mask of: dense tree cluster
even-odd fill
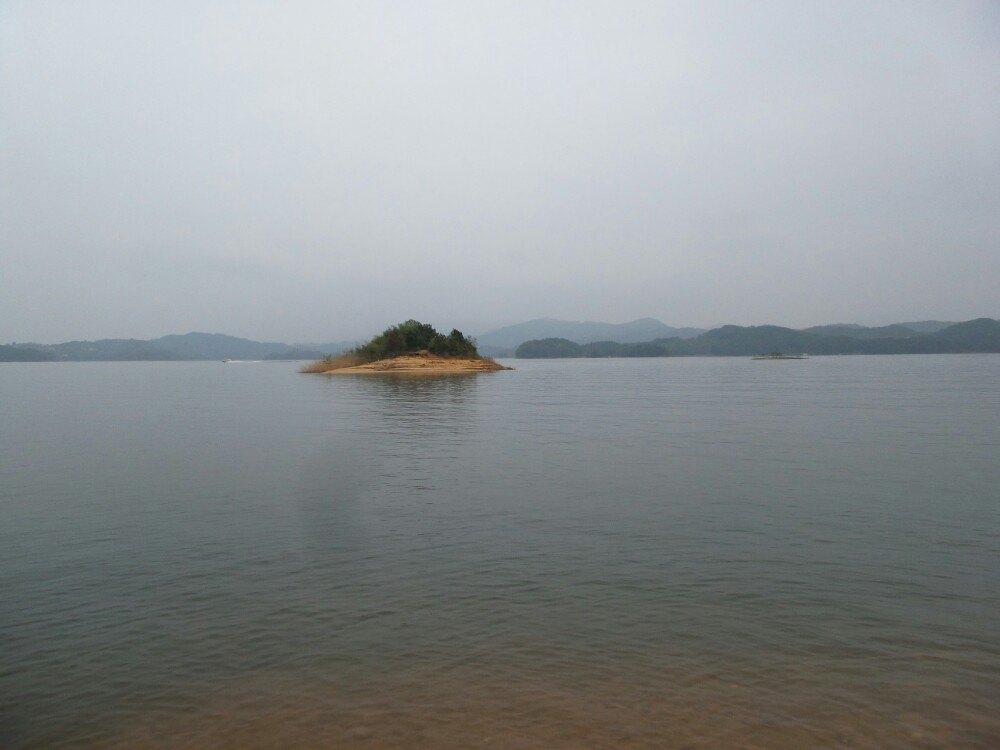
[[[455,328],[447,336],[438,332],[433,326],[412,319],[388,328],[380,335],[356,349],[354,353],[367,361],[384,359],[424,350],[436,355],[450,357],[480,358],[474,340],[465,336]]]

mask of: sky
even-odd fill
[[[1000,5],[995,2],[802,2],[379,2],[189,2],[0,0],[0,342],[156,336],[198,330],[280,341],[327,341],[365,337],[407,317],[475,333],[535,317],[619,322],[652,315],[670,325],[865,323],[1000,316]]]

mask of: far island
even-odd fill
[[[344,354],[326,357],[302,369],[302,373],[337,374],[438,375],[471,374],[512,369],[480,355],[473,340],[454,328],[448,335],[439,333],[433,326],[412,319],[386,329],[382,334]]]

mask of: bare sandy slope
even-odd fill
[[[427,353],[419,353],[358,365],[333,369],[323,372],[330,375],[355,374],[445,375],[482,373],[513,369],[501,365],[489,359],[470,359],[441,357]]]

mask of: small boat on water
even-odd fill
[[[767,355],[759,355],[751,357],[754,360],[800,360],[809,359],[809,357],[806,353],[800,354],[785,354],[778,352]]]

